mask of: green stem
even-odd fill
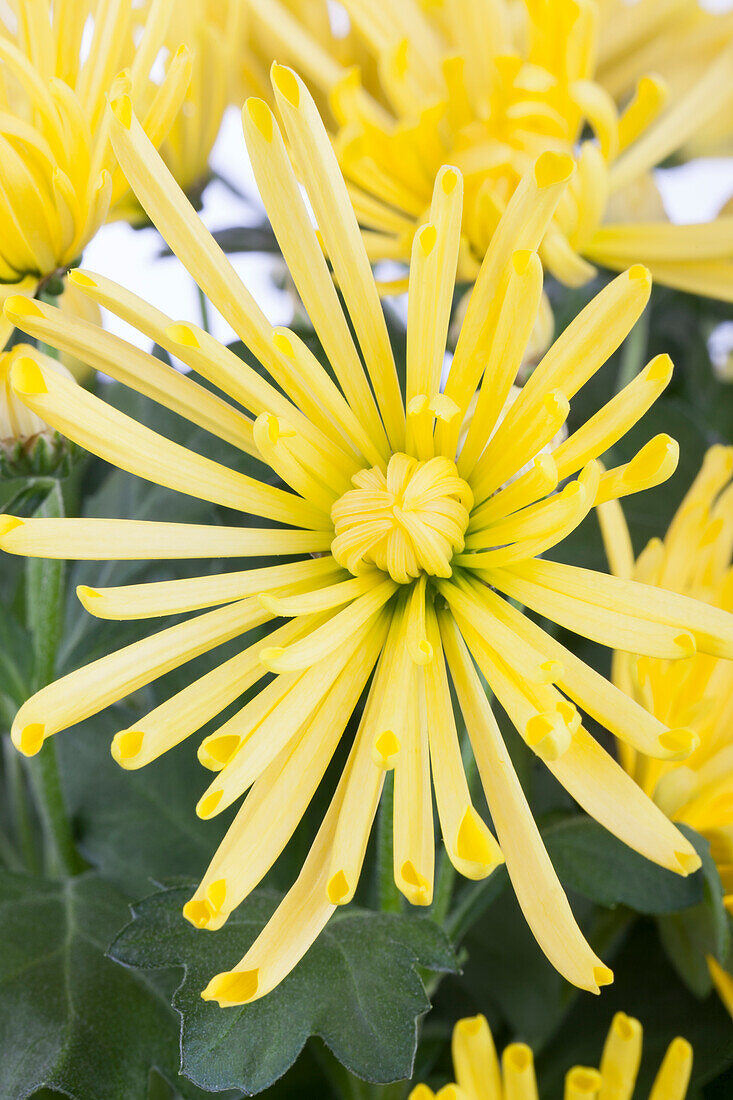
[[[454,945],[458,945],[466,934],[507,885],[506,866],[502,864],[495,869],[488,878],[466,887],[457,905],[447,918],[445,924],[445,930]]]
[[[353,1076],[336,1058],[324,1043],[316,1041],[313,1045],[313,1051],[316,1059],[324,1075],[327,1079],[335,1095],[345,1100],[370,1100],[371,1092],[371,1085]]]
[[[397,888],[394,878],[393,845],[393,808],[394,772],[390,770],[386,775],[380,804],[377,833],[377,882],[378,908],[383,912],[402,912],[402,896]]]
[[[23,862],[16,849],[4,832],[0,829],[0,863],[11,871],[20,871],[24,870]]]
[[[61,561],[30,558],[26,563],[26,615],[33,642],[34,660],[32,690],[37,691],[51,682],[55,674],[58,649],[63,629],[65,601],[65,564]],[[76,850],[64,799],[54,741],[52,739],[43,745],[39,754],[28,761],[29,773],[43,826],[48,867],[52,872],[73,875],[84,869],[84,864]],[[64,516],[65,510],[60,486],[57,482],[55,487],[47,496],[37,514],[54,518]]]
[[[202,289],[196,283],[201,319],[201,327],[208,333],[210,333],[210,319],[208,301],[206,295]]]
[[[28,761],[30,776],[45,834],[48,870],[54,874],[75,875],[84,870],[85,865],[76,849],[64,798],[54,741],[52,739],[45,743],[37,757]]]
[[[430,913],[431,919],[442,926],[445,921],[451,906],[457,873],[447,854],[443,847],[438,858],[432,907]]]
[[[15,827],[16,842],[27,870],[31,873],[38,873],[41,869],[36,846],[29,804],[29,798],[23,761],[7,736],[4,740],[5,762],[6,772],[8,779],[8,798]]]
[[[373,1085],[370,1094],[370,1100],[404,1100],[410,1083],[404,1081],[400,1081],[387,1085]]]
[[[156,1070],[151,1071],[148,1085],[147,1100],[174,1100],[177,1095],[173,1089]]]

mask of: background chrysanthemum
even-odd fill
[[[659,4],[652,0],[631,3],[627,0],[598,0],[600,19],[598,81],[619,101],[631,93],[639,72],[659,73],[669,86],[672,97],[684,95],[700,78],[706,68],[716,60],[733,38],[733,14],[724,8],[718,11],[693,0]],[[730,153],[732,133],[730,111],[721,111],[698,127],[685,144],[685,152],[691,155]]]
[[[725,217],[710,225],[672,225],[665,220],[649,172],[711,121],[731,114],[731,45],[721,48],[706,66],[698,65],[684,90],[665,108],[667,93],[664,81],[641,68],[633,72],[633,94],[620,109],[595,75],[601,13],[594,0],[513,4],[500,0],[460,3],[444,0],[424,6],[410,0],[399,0],[385,8],[360,0],[343,0],[355,34],[372,56],[379,80],[360,81],[358,67],[346,67],[330,55],[327,44],[310,37],[306,12],[287,39],[296,64],[318,88],[325,88],[335,120],[333,138],[372,259],[407,260],[415,231],[428,215],[433,177],[442,162],[454,163],[464,173],[466,189],[459,271],[462,279],[472,281],[506,204],[532,161],[543,150],[563,151],[577,157],[578,171],[548,225],[539,250],[545,268],[568,286],[582,285],[594,275],[596,263],[619,271],[634,262],[647,263],[656,281],[696,293],[731,300],[733,251],[731,218]],[[254,6],[267,27],[273,57],[278,57],[288,16],[276,0],[264,12]],[[404,288],[404,280],[389,284],[391,291]]]
[[[185,43],[191,54],[190,76],[181,105],[160,143],[160,151],[166,165],[182,190],[197,204],[210,176],[209,157],[219,132],[226,107],[240,96],[240,60],[246,27],[244,6],[241,0],[188,0],[173,5],[165,38],[165,47],[172,56],[180,43]],[[113,214],[135,223],[145,216],[130,191],[115,206]],[[157,91],[152,82],[148,98]]]
[[[0,282],[32,294],[43,279],[69,267],[127,192],[127,183],[115,162],[110,144],[106,109],[109,92],[130,94],[143,119],[146,132],[157,145],[166,136],[179,109],[190,75],[190,52],[179,41],[169,53],[165,74],[159,83],[153,83],[150,72],[163,46],[175,0],[151,0],[144,10],[129,0],[98,4],[85,0],[56,6],[22,2],[9,4],[0,14],[0,71],[2,78],[0,121],[0,153],[4,167],[0,187]],[[0,338],[3,347],[10,331],[5,327]],[[82,51],[82,36],[87,36],[89,46]]]
[[[536,1100],[539,1094],[532,1049],[526,1043],[514,1042],[504,1048],[499,1059],[486,1017],[480,1015],[459,1020],[453,1029],[452,1054],[456,1082],[446,1085],[437,1092],[420,1083],[409,1093],[409,1100],[490,1100]],[[604,1097],[614,1100],[631,1100],[636,1094],[635,1089],[642,1056],[643,1028],[638,1020],[619,1011],[613,1018],[597,1067],[575,1066],[566,1071],[564,1092],[565,1100],[593,1100]],[[690,1043],[678,1036],[669,1045],[649,1093],[649,1100],[685,1100],[692,1067],[693,1054]]]
[[[638,784],[673,820],[687,824],[707,838],[720,874],[726,909],[733,914],[733,737],[730,730],[733,713],[733,671],[727,662],[698,656],[675,665],[618,651],[614,656],[613,681],[664,722],[681,723],[695,731],[700,744],[684,764],[662,763],[619,743],[619,758]],[[733,448],[715,444],[707,453],[702,466],[663,539],[652,539],[635,560],[621,507],[613,501],[599,509],[611,566],[616,576],[631,577],[676,593],[682,593],[728,611],[733,608],[733,486]],[[733,977],[710,956],[710,973],[729,1011],[733,1014]]]

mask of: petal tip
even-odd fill
[[[200,343],[197,335],[194,329],[191,325],[181,322],[172,324],[165,329],[165,336],[174,343],[187,347],[196,349],[200,349]]]
[[[327,886],[327,896],[330,904],[337,906],[347,904],[353,896],[353,890],[350,886],[347,876],[343,870],[339,868],[329,879]]]
[[[385,730],[376,737],[373,746],[372,758],[377,766],[385,770],[393,768],[400,751],[400,741],[392,730]]]
[[[274,135],[274,117],[267,103],[259,97],[250,97],[244,102],[243,113],[248,117],[253,125],[266,142],[272,143]]]
[[[96,288],[98,284],[84,269],[78,268],[68,271],[67,278],[74,284],[82,288]]]
[[[196,809],[197,816],[205,820],[209,819],[215,815],[223,797],[223,791],[217,790],[204,794],[197,804]]]
[[[19,396],[40,396],[47,394],[48,390],[41,369],[35,360],[28,356],[22,356],[16,360],[11,369],[10,381],[13,391]]]
[[[593,979],[598,989],[594,992],[598,992],[600,988],[612,984],[614,980],[614,975],[611,969],[600,963],[593,968]]]
[[[639,284],[648,291],[651,291],[652,279],[651,273],[647,267],[641,264],[634,264],[628,269],[627,274],[629,281]]]
[[[422,225],[416,234],[416,240],[422,254],[425,258],[431,254],[435,246],[437,239],[437,230],[434,224],[429,223]]]
[[[126,94],[122,94],[111,100],[109,105],[114,116],[121,125],[127,130],[131,130],[133,110],[130,96]]]
[[[138,729],[129,729],[118,732],[113,739],[110,749],[114,760],[124,769],[129,770],[136,768],[134,761],[142,749],[144,737],[143,731]]]
[[[300,105],[300,82],[294,71],[288,67],[274,62],[271,68],[271,79],[275,90],[293,107],[297,109]]]
[[[676,859],[679,867],[679,873],[684,877],[696,872],[703,865],[700,856],[691,847],[688,849],[681,850],[674,853]]]
[[[462,178],[462,174],[459,169],[451,165],[445,165],[440,169],[438,180],[441,188],[445,194],[451,194],[455,189],[459,182]]]
[[[204,900],[194,898],[184,904],[182,911],[184,918],[195,927],[201,929],[207,927],[209,921],[210,913],[208,903]]]
[[[538,188],[542,189],[568,181],[574,173],[575,167],[575,162],[569,154],[546,151],[539,156],[535,162],[534,169],[535,180]]]
[[[4,549],[3,543],[3,539],[12,532],[18,528],[24,526],[24,521],[17,517],[9,514],[0,515],[0,548]]]
[[[76,589],[76,594],[83,607],[92,614],[94,614],[94,601],[101,598],[101,593],[97,590],[87,585],[79,584]]]
[[[700,744],[699,736],[689,728],[675,728],[666,730],[659,735],[658,743],[670,760],[683,760],[689,757]]]
[[[17,730],[15,726],[11,734],[13,743],[20,753],[28,757],[37,755],[43,744],[45,737],[45,727],[43,723],[30,723]]]
[[[19,294],[15,294],[6,298],[4,305],[4,313],[8,319],[13,320],[17,318],[36,317],[43,317],[43,312],[39,304],[35,299]]]
[[[248,971],[240,971],[224,972],[217,975],[211,980],[200,996],[205,1000],[216,1000],[222,1006],[248,1003],[256,997],[259,987],[259,968]]]

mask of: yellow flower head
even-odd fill
[[[632,91],[639,72],[659,73],[668,84],[672,98],[683,95],[690,90],[733,38],[733,13],[711,11],[696,0],[676,0],[661,4],[653,0],[597,0],[600,16],[598,80],[619,102]],[[733,136],[731,113],[729,109],[721,111],[696,130],[685,144],[685,152],[692,156],[720,152],[730,153]]]
[[[191,74],[182,104],[160,145],[161,155],[176,181],[186,194],[198,198],[209,177],[209,158],[220,128],[225,109],[236,95],[236,66],[242,44],[243,30],[243,9],[241,0],[187,0],[175,4],[166,37],[166,43],[171,56],[181,42],[191,49]],[[145,215],[132,193],[128,192],[125,200],[117,206],[116,215],[135,222]],[[149,96],[158,89],[150,81]]]
[[[151,0],[143,10],[128,0],[93,2],[86,0],[58,5],[36,0],[13,1],[0,17],[0,157],[3,167],[0,183],[0,281],[32,288],[43,278],[72,264],[128,188],[111,152],[106,102],[109,91],[129,94],[144,120],[146,132],[157,145],[165,136],[179,108],[190,73],[190,56],[183,47],[172,56],[161,85],[152,85],[148,75],[164,40],[174,0]]]
[[[708,839],[724,885],[726,909],[733,913],[733,668],[726,661],[698,655],[677,665],[620,651],[614,655],[613,677],[616,684],[662,721],[674,725],[680,722],[694,731],[700,745],[684,763],[659,762],[619,742],[620,759],[637,784],[674,820],[690,825]],[[621,507],[615,502],[604,505],[600,513],[612,568],[617,575],[659,586],[660,590],[684,594],[730,613],[733,605],[733,447],[715,445],[707,452],[702,468],[678,510],[663,541],[653,538],[635,562]],[[733,1014],[733,979],[712,962],[711,970],[720,990]]]
[[[336,908],[353,898],[387,770],[394,770],[394,873],[399,890],[414,904],[429,905],[433,888],[434,840],[431,777],[446,850],[459,872],[479,880],[505,860],[522,908],[543,950],[568,981],[595,992],[612,978],[578,927],[542,843],[480,680],[477,665],[524,739],[583,808],[642,854],[683,875],[700,865],[692,846],[582,726],[581,708],[636,748],[663,759],[688,756],[697,741],[687,729],[669,729],[521,613],[515,600],[603,644],[675,660],[697,650],[733,658],[733,616],[680,595],[660,601],[656,589],[540,559],[599,503],[658,483],[675,469],[678,448],[668,436],[655,437],[626,465],[603,473],[597,460],[648,408],[670,379],[669,358],[658,357],[608,405],[548,453],[575,395],[622,342],[645,307],[651,289],[648,271],[634,266],[609,284],[554,343],[510,407],[507,400],[539,307],[543,270],[536,251],[573,170],[568,156],[545,152],[521,180],[492,239],[472,294],[444,388],[441,376],[459,246],[463,184],[460,172],[446,165],[437,175],[429,221],[416,235],[411,268],[404,395],[368,257],[331,143],[307,88],[293,71],[275,65],[272,79],[291,154],[269,107],[250,99],[242,112],[248,149],[273,229],[334,373],[329,373],[293,332],[270,325],[169,174],[125,99],[114,105],[112,140],[121,165],[152,221],[273,380],[268,380],[201,329],[168,318],[125,289],[86,271],[72,272],[71,281],[221,390],[223,397],[101,329],[19,296],[5,303],[9,319],[36,337],[84,360],[234,445],[232,466],[223,466],[166,439],[48,370],[42,359],[15,365],[11,385],[28,407],[85,448],[150,481],[267,521],[267,526],[206,526],[115,520],[5,518],[0,546],[12,553],[95,560],[285,556],[285,564],[197,578],[78,592],[85,608],[103,619],[146,618],[213,608],[81,668],[39,692],[21,708],[13,727],[14,744],[25,753],[38,752],[44,740],[200,654],[279,617],[287,620],[117,734],[111,752],[124,768],[139,768],[197,731],[271,671],[273,679],[199,747],[199,760],[215,773],[196,810],[208,819],[249,793],[185,913],[196,926],[217,929],[270,869],[300,821],[366,688],[365,704],[340,782],[301,874],[260,937],[234,970],[214,977],[203,995],[227,1005],[261,998],[292,969]],[[474,810],[464,774],[448,679],[456,690],[499,840]],[[238,471],[236,453],[259,459],[269,470],[262,481]],[[298,181],[303,181],[319,231],[313,226]]]
[[[345,70],[358,65],[361,83],[377,96],[381,95],[375,57],[354,27],[349,27],[346,33],[335,33],[328,0],[240,0],[244,12],[245,34],[245,47],[242,53],[242,88],[246,94],[254,94],[269,99],[271,95],[269,70],[273,60],[297,68],[308,84],[323,116],[334,122],[330,109],[328,91],[343,78]]]
[[[436,1093],[424,1084],[417,1085],[410,1093],[409,1100],[499,1100],[503,1096],[517,1100],[535,1100],[539,1096],[532,1049],[524,1043],[514,1042],[505,1048],[499,1060],[487,1020],[480,1016],[461,1019],[454,1027],[452,1041],[453,1067],[457,1082],[445,1086]],[[564,1100],[596,1100],[599,1096],[622,1100],[632,1100],[642,1055],[642,1026],[637,1020],[619,1011],[614,1017],[605,1042],[598,1068],[575,1066],[565,1075]],[[693,1062],[692,1048],[686,1040],[678,1037],[669,1045],[649,1094],[649,1100],[685,1100]]]
[[[647,263],[655,279],[678,288],[729,300],[733,300],[733,219],[725,218],[712,225],[674,226],[663,220],[639,222],[629,205],[638,207],[637,188],[659,200],[648,173],[713,118],[729,116],[733,97],[733,44],[719,54],[665,113],[666,85],[636,69],[633,94],[620,114],[612,97],[595,78],[599,17],[597,0],[425,0],[397,0],[385,6],[368,0],[342,0],[356,33],[369,50],[380,78],[376,89],[361,85],[358,69],[325,62],[326,48],[308,38],[306,17],[292,49],[307,79],[330,93],[336,149],[372,259],[407,260],[416,229],[428,218],[435,174],[446,161],[463,171],[465,185],[459,277],[472,282],[509,200],[537,156],[546,150],[573,155],[579,167],[548,224],[539,249],[544,267],[567,285],[582,285],[594,275],[596,262],[619,271],[636,262]],[[281,5],[271,0],[268,22],[274,52],[280,47]]]

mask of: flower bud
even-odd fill
[[[65,469],[72,455],[73,445],[22,403],[13,391],[10,384],[10,375],[13,364],[21,356],[35,357],[36,351],[31,345],[22,344],[0,354],[0,480],[34,476],[64,475]],[[69,371],[60,363],[55,363],[55,369],[71,378]]]

